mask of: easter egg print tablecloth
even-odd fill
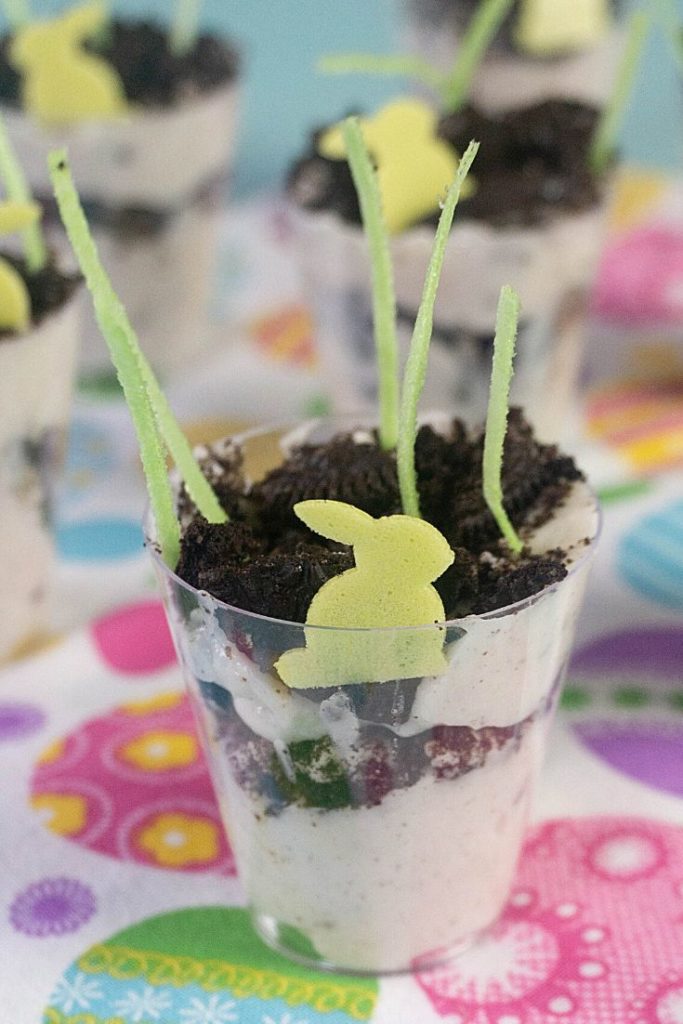
[[[115,393],[84,391],[77,400],[57,531],[59,566],[53,630],[47,647],[0,672],[0,1024],[492,1024],[683,1024],[683,478],[683,418],[680,382],[668,379],[645,391],[641,380],[593,374],[579,456],[605,497],[605,526],[528,839],[505,913],[484,941],[444,967],[401,977],[362,979],[307,972],[265,949],[252,932],[142,541],[143,488],[128,416]],[[238,213],[226,234],[213,360],[170,386],[170,397],[192,439],[208,439],[256,418],[264,407],[287,417],[323,408],[311,321],[298,295],[286,218],[278,205],[266,204]],[[669,302],[661,323],[675,324],[675,260],[664,292],[648,260],[656,259],[647,218],[663,208],[666,186],[635,176],[625,184],[616,212],[617,245],[603,269],[596,307],[612,321],[603,338],[629,310],[618,267],[641,268],[649,308]],[[683,251],[683,229],[666,251]]]

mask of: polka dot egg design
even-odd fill
[[[512,896],[502,917],[478,943],[440,967],[425,971],[415,964],[415,979],[438,1015],[448,1024],[552,1024],[564,1020],[577,1024],[670,1024],[682,1020],[676,1001],[683,990],[683,945],[680,940],[683,917],[683,835],[682,829],[637,819],[596,818],[550,822],[537,829],[526,844]]]
[[[130,703],[90,721],[44,750],[32,776],[31,805],[47,829],[74,843],[109,856],[169,870],[234,874],[233,858],[224,835],[206,766],[195,731],[188,698],[174,692],[150,700]]]

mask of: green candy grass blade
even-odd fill
[[[589,152],[589,165],[595,174],[600,174],[604,172],[613,156],[642,55],[645,43],[652,21],[651,15],[644,11],[635,11],[630,15],[627,39],[612,95],[604,109],[598,122]]]
[[[454,180],[448,191],[439,220],[433,249],[413,333],[403,381],[397,454],[398,477],[402,506],[404,514],[420,517],[415,465],[414,449],[417,432],[417,413],[419,401],[425,383],[433,322],[433,310],[449,234],[462,187],[478,151],[479,143],[471,142],[461,160]]]
[[[193,464],[190,475],[202,473],[193,460],[185,439],[179,447],[176,435],[182,436],[165,401],[159,404],[160,391],[148,363],[140,351],[133,329],[101,263],[71,177],[64,150],[49,155],[50,172],[61,217],[93,298],[97,320],[107,343],[134,422],[143,466],[163,557],[170,567],[176,566],[179,554],[180,530],[176,516],[172,490],[168,476],[161,430],[173,425],[166,443],[171,452],[180,449],[179,461],[187,468],[186,453]],[[149,395],[148,384],[151,379],[156,406]]]
[[[459,47],[454,68],[447,80],[443,93],[445,110],[449,112],[457,111],[467,100],[474,75],[492,40],[504,19],[512,7],[514,0],[483,0],[471,20],[466,33]]]
[[[227,522],[229,517],[221,505],[213,489],[197,464],[189,444],[176,419],[145,355],[139,350],[139,364],[143,374],[146,388],[153,408],[160,434],[178,470],[190,498],[204,518],[210,523],[217,524]]]
[[[30,6],[28,0],[2,0],[2,9],[12,31],[16,31],[21,28],[29,22],[31,17]]]
[[[169,48],[174,55],[181,56],[189,52],[196,41],[199,31],[199,18],[203,0],[177,0],[169,38]]]
[[[385,227],[377,178],[366,147],[358,119],[352,117],[345,120],[342,128],[347,157],[358,196],[371,259],[373,286],[373,319],[379,383],[380,427],[380,445],[385,450],[392,450],[396,447],[398,435],[399,388],[398,377],[398,346],[396,330],[396,306],[391,259],[387,232]]]
[[[4,121],[0,116],[0,177],[3,181],[8,199],[14,202],[27,203],[32,201],[32,196],[28,187],[25,176],[8,137]],[[27,268],[32,275],[44,268],[47,260],[47,252],[40,223],[36,222],[22,231]]]
[[[486,425],[483,458],[483,490],[485,501],[511,550],[517,555],[522,549],[523,545],[509,519],[503,505],[502,479],[503,451],[507,427],[509,392],[513,371],[513,363],[520,304],[518,295],[508,286],[504,286],[501,291],[497,311],[492,370]]]
[[[126,317],[101,264],[67,164],[66,154],[63,150],[51,153],[48,158],[50,173],[61,217],[93,299],[97,321],[105,338],[133,419],[162,555],[169,567],[174,568],[178,560],[180,545],[180,528],[176,516],[172,491],[168,476],[164,452],[153,411],[143,384],[135,352],[128,342],[124,325]]]
[[[81,251],[87,252],[90,256],[94,253],[97,264],[93,264],[92,277],[87,279],[90,286],[90,280],[96,281],[101,294],[109,299],[111,309],[115,310],[126,337],[127,346],[133,351],[140,379],[138,390],[144,390],[154,413],[158,431],[179,472],[189,496],[205,519],[212,524],[226,522],[228,518],[209,483],[204,476],[195,460],[188,442],[172,412],[146,357],[140,348],[137,338],[124,309],[114,292],[105,271],[102,267],[91,239],[89,248],[80,251],[69,237],[81,262]],[[72,192],[78,202],[77,195],[69,176],[69,200]],[[89,230],[81,211],[81,224],[85,223],[89,235]]]
[[[394,76],[408,78],[422,83],[445,99],[446,78],[429,63],[421,58],[407,55],[381,55],[358,53],[328,55],[320,58],[316,66],[317,71],[327,74],[364,74],[372,76]]]

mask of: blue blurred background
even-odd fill
[[[235,37],[244,53],[244,101],[234,194],[242,198],[264,189],[279,187],[290,159],[300,150],[311,128],[360,106],[365,109],[393,95],[402,84],[399,80],[322,76],[314,70],[317,55],[352,50],[396,52],[400,45],[396,0],[204,0],[203,24]],[[636,97],[624,127],[622,151],[626,159],[636,164],[674,170],[683,168],[683,85],[679,80],[663,34],[656,28],[648,43],[646,57],[636,88]],[[116,13],[150,15],[160,20],[170,19],[174,0],[117,0],[111,5]],[[69,5],[65,0],[33,0],[32,8],[37,16],[47,16]],[[683,18],[683,0],[677,1]]]

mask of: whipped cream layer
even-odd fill
[[[131,107],[127,116],[115,119],[83,122],[62,128],[47,128],[31,117],[13,108],[3,107],[7,129],[35,194],[52,195],[52,189],[47,167],[47,155],[53,148],[67,147],[77,186],[82,197],[89,202],[97,202],[113,207],[172,208],[186,203],[201,185],[227,173],[232,160],[239,90],[234,82],[167,109],[151,109]]]
[[[227,772],[218,781],[221,803],[240,874],[253,914],[264,916],[266,929],[274,922],[299,929],[326,962],[358,971],[391,971],[407,969],[414,960],[436,950],[471,941],[497,918],[509,892],[528,815],[532,786],[545,725],[540,721],[526,736],[518,750],[492,757],[485,766],[453,780],[424,777],[411,788],[391,791],[379,806],[329,811],[290,806],[283,813],[256,821],[253,804]]]
[[[62,308],[46,317],[39,325],[25,333],[0,339],[0,560],[3,570],[0,588],[0,659],[6,658],[21,641],[44,625],[53,557],[53,546],[50,525],[52,491],[64,455],[79,332],[80,297],[74,294]]]

